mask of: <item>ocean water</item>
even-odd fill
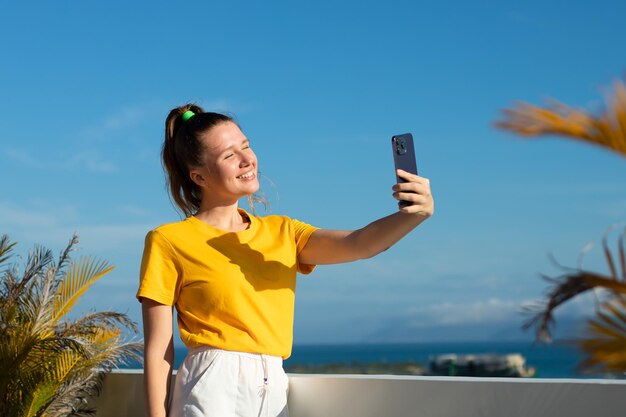
[[[571,344],[563,342],[556,342],[550,345],[538,345],[531,342],[459,342],[457,343],[426,343],[404,344],[348,344],[326,345],[294,345],[292,356],[284,363],[287,369],[293,365],[347,364],[354,363],[388,363],[414,361],[427,367],[430,355],[454,353],[459,354],[479,354],[492,353],[501,354],[520,353],[526,360],[526,366],[536,368],[536,378],[603,378],[605,375],[582,375],[576,371],[576,366],[582,359],[580,352]],[[175,353],[175,369],[184,359],[187,350],[183,347],[177,347]],[[134,363],[129,368],[141,367]]]
[[[448,343],[383,344],[326,345],[314,346],[295,346],[292,355],[285,363],[286,368],[291,364],[305,364],[344,363],[358,362],[362,363],[381,362],[386,363],[414,361],[427,367],[430,356],[442,354],[485,354],[489,353],[502,354],[520,353],[526,360],[526,366],[536,368],[536,377],[543,378],[581,378],[598,377],[598,375],[582,375],[576,372],[576,366],[582,358],[578,350],[573,345],[562,343],[547,345],[536,345],[531,342],[466,342]]]

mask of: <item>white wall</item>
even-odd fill
[[[626,415],[626,381],[621,382],[598,380],[591,381],[500,378],[422,377],[292,376],[290,380],[290,405],[291,417],[333,417],[337,416],[382,417],[429,416],[448,417],[560,417],[614,417]]]
[[[408,416],[437,417],[613,417],[626,415],[626,380],[579,380],[492,378],[370,376],[290,375],[289,409],[291,417],[404,417]],[[101,396],[95,402],[98,417],[144,416],[142,371],[114,372],[106,376]]]

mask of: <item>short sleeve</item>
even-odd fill
[[[140,273],[140,283],[138,291],[136,295],[137,299],[146,298],[151,299],[159,303],[167,305],[174,305],[176,301],[179,284],[182,274],[181,268],[176,256],[174,249],[169,241],[157,230],[153,230],[147,234],[143,254]]]
[[[295,219],[291,220],[294,232],[296,245],[296,253],[298,256],[306,245],[310,237],[314,231],[318,230],[318,228],[305,223]],[[314,269],[316,265],[305,264],[298,262],[297,266],[298,272],[303,274],[307,274],[311,273]]]

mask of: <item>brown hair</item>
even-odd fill
[[[189,175],[190,168],[200,166],[202,162],[203,148],[201,136],[218,124],[228,122],[236,123],[231,117],[219,113],[205,112],[200,106],[193,104],[187,104],[170,110],[165,123],[165,137],[162,149],[162,158],[170,194],[175,203],[186,216],[191,216],[199,209],[202,197],[200,188],[191,179]],[[196,114],[185,122],[181,116],[189,109]]]

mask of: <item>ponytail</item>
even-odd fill
[[[202,197],[200,187],[192,181],[189,175],[190,168],[202,166],[203,145],[200,137],[217,124],[234,121],[231,117],[218,113],[206,113],[200,106],[193,104],[188,104],[170,110],[165,123],[165,137],[162,149],[162,160],[166,175],[169,194],[174,202],[187,217],[192,215],[199,210]],[[183,114],[189,110],[195,114],[183,121]]]

